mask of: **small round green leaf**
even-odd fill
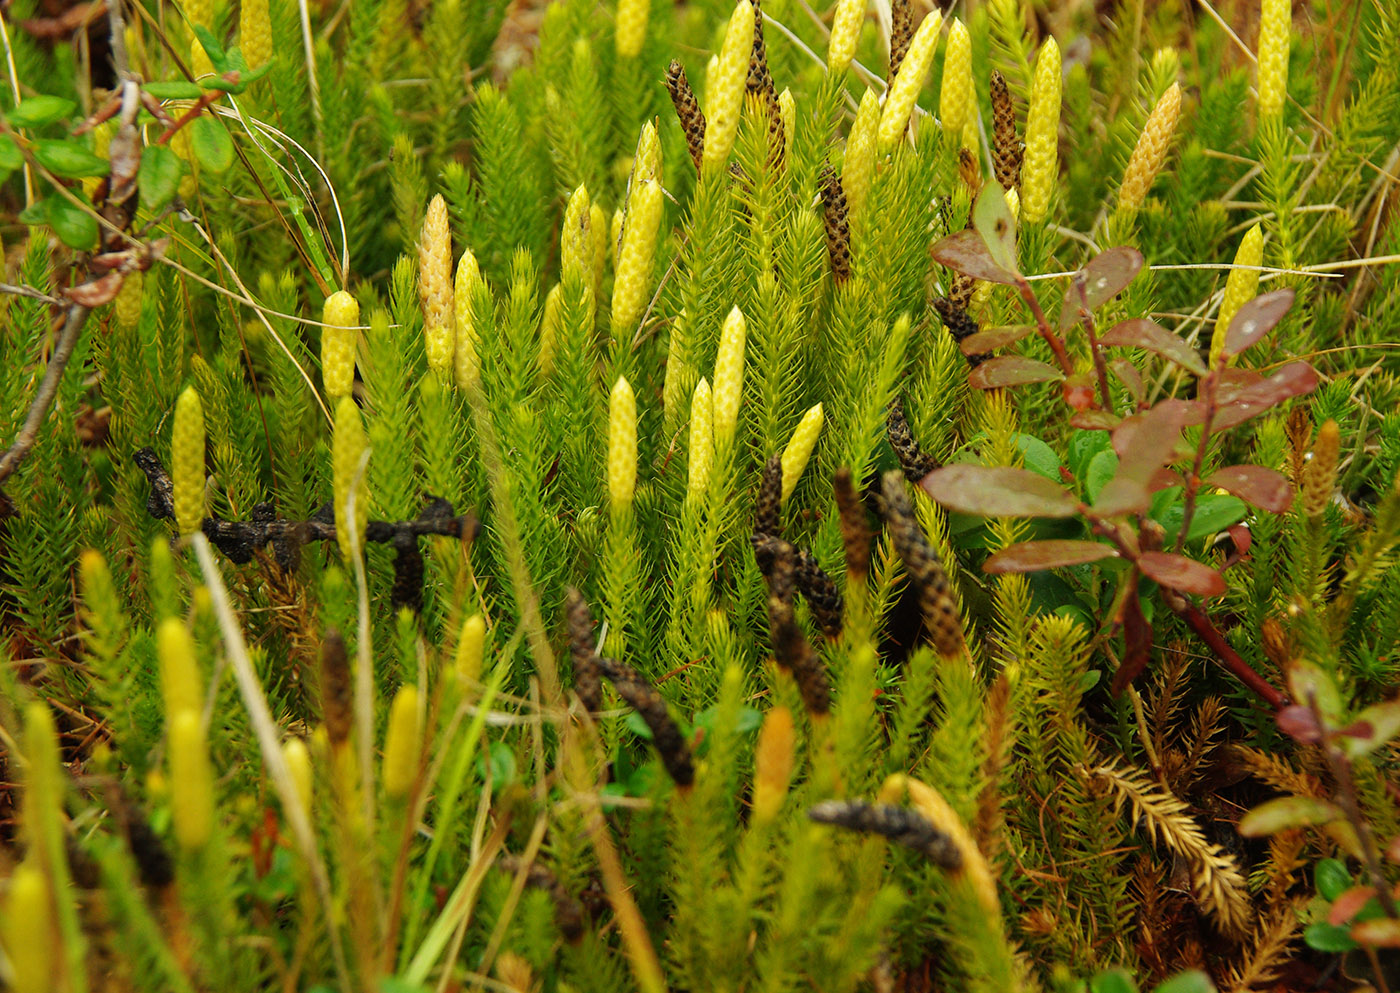
[[[0,173],[7,174],[20,168],[24,161],[23,156],[18,146],[9,135],[0,135]]]
[[[28,225],[41,225],[47,223],[47,198],[41,198],[36,200],[21,211],[16,219],[21,223]]]
[[[1263,837],[1288,828],[1322,825],[1341,817],[1342,813],[1336,806],[1326,801],[1310,797],[1293,796],[1274,799],[1257,806],[1242,818],[1237,827],[1238,832],[1245,837]]]
[[[110,171],[109,163],[74,140],[56,139],[35,141],[32,152],[39,164],[54,174],[64,178],[81,178],[107,175]]]
[[[82,209],[65,198],[56,196],[46,199],[46,221],[63,243],[76,250],[86,250],[92,248],[98,234],[98,222],[91,212]]]
[[[1341,860],[1333,858],[1319,860],[1314,869],[1315,885],[1318,895],[1329,901],[1335,900],[1353,884],[1352,877]]]
[[[1181,973],[1161,983],[1154,989],[1153,993],[1216,993],[1216,987],[1205,972],[1198,970],[1190,970]]]
[[[177,191],[184,165],[177,155],[165,145],[152,145],[144,149],[138,173],[138,182],[141,203],[144,208],[154,211],[163,207],[173,199]]]
[[[1342,953],[1354,950],[1359,946],[1351,937],[1349,929],[1345,927],[1318,922],[1309,925],[1304,932],[1304,941],[1312,949],[1328,953]]]
[[[5,116],[12,127],[21,128],[37,127],[63,120],[73,113],[77,105],[71,100],[49,95],[40,95],[23,100]]]
[[[210,116],[202,116],[197,118],[189,125],[191,148],[201,167],[217,174],[227,171],[233,162],[234,152],[232,141],[226,129]]]
[[[198,100],[203,94],[204,90],[199,84],[183,80],[170,80],[168,81],[158,81],[145,84],[143,88],[149,94],[159,100]]]

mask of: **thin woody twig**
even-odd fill
[[[68,306],[68,302],[44,293],[36,288],[25,285],[19,285],[4,283],[0,283],[0,294],[16,295],[36,300],[51,306],[62,307]]]
[[[67,363],[71,356],[89,311],[87,307],[72,302],[69,307],[58,341],[24,423],[10,447],[0,459],[0,485],[8,478],[30,452],[46,417]]]

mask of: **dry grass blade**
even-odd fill
[[[310,868],[313,881],[329,915],[333,913],[329,876],[322,860],[307,810],[303,805],[282,749],[277,726],[273,718],[210,544],[203,535],[195,534],[192,541],[205,582],[209,589],[229,660],[267,769],[298,847]],[[328,928],[337,970],[343,982],[348,983],[348,971],[338,929]]]

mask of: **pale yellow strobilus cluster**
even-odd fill
[[[1062,78],[1061,55],[1054,38],[1047,38],[1037,57],[1026,122],[1024,152],[1020,187],[1022,217],[1028,223],[1037,224],[1043,221],[1048,211],[1058,167],[1058,136],[1061,108]]]
[[[650,0],[620,0],[616,15],[615,46],[618,56],[622,58],[634,58],[640,54],[644,44],[649,15]]]
[[[619,376],[610,393],[607,461],[607,485],[612,512],[618,513],[631,505],[634,497],[637,472],[637,412],[634,392],[625,377]]]
[[[367,470],[361,473],[360,465],[368,444],[358,408],[351,397],[343,397],[336,408],[332,445],[333,504],[338,545],[345,560],[350,563],[355,553],[363,554],[365,532],[368,519],[368,501]],[[354,493],[353,519],[350,515],[350,496]]]
[[[749,0],[742,0],[736,5],[729,21],[725,39],[718,57],[707,77],[706,108],[707,122],[704,145],[702,167],[705,171],[714,171],[722,167],[728,159],[736,137],[742,107],[755,28],[755,8]]]
[[[614,334],[631,334],[641,319],[652,289],[656,242],[664,205],[661,185],[655,180],[645,180],[635,187],[630,195],[617,261],[612,300],[612,324]]]
[[[1211,340],[1210,363],[1212,367],[1216,365],[1223,349],[1229,325],[1244,304],[1257,294],[1263,255],[1263,237],[1261,225],[1256,223],[1243,236],[1233,261],[1236,268],[1232,268],[1228,275],[1216,324]]]
[[[782,479],[781,484],[781,502],[786,503],[806,467],[824,424],[823,405],[819,402],[807,411],[795,429],[781,456]]]
[[[178,530],[184,536],[200,531],[205,515],[205,430],[203,408],[198,394],[192,386],[186,388],[177,399],[173,425],[171,468],[174,513]]]
[[[942,13],[935,9],[927,14],[916,31],[894,81],[885,95],[879,129],[879,146],[887,150],[897,144],[906,132],[918,95],[922,88],[931,66],[942,24]]]
[[[866,9],[866,0],[838,0],[832,26],[829,42],[827,63],[829,72],[838,72],[847,69],[854,58]]]
[[[594,248],[591,227],[592,211],[587,189],[581,184],[570,196],[567,204],[560,236],[561,273],[563,279],[577,278],[591,285],[592,267]]]
[[[874,172],[880,115],[879,97],[868,88],[862,96],[847,142],[842,169],[842,184],[847,200],[848,218],[853,222],[863,209],[870,189]]]
[[[422,727],[418,688],[410,683],[402,687],[396,694],[391,705],[383,759],[383,782],[386,795],[393,800],[406,797],[417,775],[421,747]]]
[[[1125,171],[1119,195],[1119,208],[1132,213],[1140,207],[1165,162],[1179,116],[1181,103],[1181,91],[1179,83],[1174,82],[1163,94],[1148,117]]]
[[[472,316],[472,297],[480,277],[480,271],[475,257],[470,249],[465,249],[457,266],[453,289],[453,300],[455,331],[453,358],[454,382],[459,389],[470,389],[479,379],[480,371],[474,323]]]
[[[742,399],[746,335],[746,319],[736,305],[727,316],[723,324],[716,358],[712,399],[713,405],[714,435],[717,443],[733,440]]]
[[[328,398],[337,399],[350,394],[353,384],[356,346],[360,313],[359,304],[351,294],[342,290],[328,296],[323,307],[323,320],[321,354],[323,387]]]
[[[446,203],[441,195],[435,195],[430,202],[423,221],[419,242],[419,291],[423,314],[425,343],[428,367],[436,372],[445,373],[453,368],[455,341],[455,326],[451,237]]]
[[[714,458],[714,430],[712,396],[710,384],[702,377],[694,389],[690,413],[688,483],[688,495],[697,496],[707,491]]]
[[[1258,92],[1258,116],[1260,121],[1281,116],[1286,99],[1292,11],[1291,0],[1262,0],[1257,58],[1258,62],[1257,88]]]
[[[949,28],[940,93],[939,109],[945,140],[954,141],[974,152],[977,148],[976,129],[976,114],[973,87],[970,34],[962,22],[955,18]]]

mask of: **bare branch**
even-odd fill
[[[69,306],[66,319],[56,347],[51,357],[43,379],[25,420],[13,443],[0,460],[0,485],[11,475],[33,447],[40,428],[47,414],[67,363],[73,351],[89,311],[87,307],[74,303]]]

